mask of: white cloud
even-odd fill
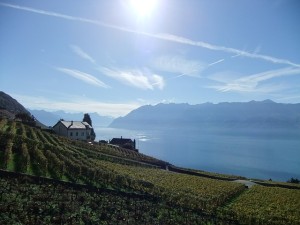
[[[146,90],[147,89],[153,90],[156,86],[159,89],[163,89],[165,84],[164,85],[164,80],[161,76],[154,74],[149,71],[142,71],[137,69],[127,70],[123,70],[115,68],[101,67],[99,67],[98,70],[105,75],[121,82],[127,85],[135,87]]]
[[[81,80],[86,83],[96,86],[105,88],[109,88],[109,86],[95,77],[91,75],[77,70],[65,68],[59,68],[59,67],[55,69],[57,70],[73,77],[77,79]]]
[[[153,60],[152,65],[155,69],[162,71],[173,73],[190,76],[196,76],[204,69],[205,65],[204,63],[194,60],[188,60],[181,56],[173,55],[164,55],[166,56],[161,56]]]
[[[208,79],[221,83],[229,83],[233,81],[234,80],[239,79],[242,75],[242,74],[231,71],[223,71],[219,72],[209,75]]]
[[[156,86],[161,90],[163,89],[165,85],[164,78],[158,75],[154,74],[150,79],[150,80],[152,83],[153,81],[152,86]]]
[[[79,47],[75,45],[70,45],[70,47],[74,53],[81,57],[82,58],[87,60],[94,64],[97,62],[90,56],[90,55],[85,52]]]
[[[251,53],[246,51],[228,47],[216,45],[200,41],[196,41],[182,37],[170,34],[156,34],[139,31],[123,27],[105,23],[97,20],[93,20],[80,17],[71,16],[54,12],[36,9],[34,8],[5,3],[0,3],[1,6],[8,7],[21,10],[48,16],[51,16],[68,20],[77,21],[96,25],[122,31],[125,32],[137,34],[146,36],[162,40],[188,45],[194,46],[211,50],[224,52],[237,55],[241,55],[245,57],[263,60],[269,62],[279,64],[284,64],[296,67],[300,67],[300,64],[295,63],[285,59],[278,58],[271,56],[254,53]]]
[[[256,91],[263,92],[272,92],[286,88],[287,87],[280,84],[266,84],[262,85],[263,82],[277,77],[296,75],[300,75],[300,68],[295,68],[287,67],[289,68],[285,68],[276,70],[272,70],[260,73],[255,74],[248,76],[236,79],[231,80],[226,82],[226,80],[223,76],[220,80],[220,78],[212,77],[213,80],[216,80],[220,82],[223,82],[223,84],[219,85],[210,86],[210,87],[222,92],[234,91],[243,92],[258,92]]]
[[[296,75],[299,74],[300,76],[300,68],[296,68],[288,67],[289,68],[285,68],[276,70],[272,70],[256,74],[244,78],[240,78],[244,81],[254,81],[259,82],[277,77],[292,75]]]
[[[88,98],[84,98],[79,96],[75,96],[69,97],[65,100],[52,99],[41,97],[21,95],[15,94],[10,94],[27,108],[32,109],[41,109],[49,111],[53,111],[62,110],[66,112],[96,112],[100,115],[113,117],[115,118],[120,116],[124,116],[133,110],[141,106],[141,104],[133,102],[125,103],[111,103],[95,101]]]
[[[279,98],[277,99],[280,101],[286,101],[289,100],[287,101],[293,100],[297,102],[295,103],[299,103],[300,99],[300,95],[295,95],[291,96],[287,96]]]

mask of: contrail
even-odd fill
[[[210,67],[211,66],[219,63],[225,61],[225,59],[221,59],[219,60],[209,64],[208,65],[207,67]]]
[[[156,34],[145,32],[135,30],[120,26],[105,23],[101,21],[89,19],[81,17],[72,16],[54,12],[37,9],[29,7],[5,3],[0,3],[1,6],[17,9],[34,13],[55,17],[64,19],[69,20],[82,22],[92,24],[99,26],[113,29],[125,32],[137,34],[146,36],[162,40],[183,44],[192,46],[199,47],[215,51],[219,51],[237,55],[242,55],[249,58],[258,59],[277,64],[284,64],[289,65],[295,67],[300,67],[300,64],[295,63],[290,61],[286,59],[282,59],[266,55],[252,53],[237,49],[223,46],[215,45],[208,43],[200,41],[195,41],[182,37],[170,34]]]

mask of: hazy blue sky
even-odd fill
[[[119,116],[125,114],[141,105],[168,102],[197,104],[205,102],[244,101],[271,99],[278,102],[296,103],[300,102],[300,0],[206,0],[151,0],[156,3],[152,5],[146,0],[91,0],[79,1],[30,0],[16,1],[0,0],[0,89],[14,97],[28,108],[52,110],[62,109],[68,111],[97,112],[102,115]]]

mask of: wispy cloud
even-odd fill
[[[70,47],[74,53],[81,57],[82,58],[87,60],[94,64],[97,62],[90,56],[90,55],[85,52],[79,47],[75,45],[70,45]]]
[[[278,98],[279,101],[293,100],[297,100],[297,104],[298,103],[300,99],[300,95],[295,95],[291,96],[287,96]]]
[[[89,84],[96,86],[105,88],[109,88],[109,86],[105,84],[105,83],[101,81],[97,78],[89,74],[77,70],[65,68],[63,68],[58,67],[55,69],[66,74],[82,81]]]
[[[258,45],[254,50],[253,52],[254,54],[258,54],[261,50],[261,45]]]
[[[27,108],[34,109],[43,109],[49,111],[53,111],[62,110],[68,112],[96,112],[100,115],[104,116],[108,116],[116,118],[116,117],[123,116],[127,114],[133,110],[141,106],[142,104],[137,102],[119,103],[115,103],[101,102],[93,100],[89,98],[84,98],[80,96],[73,96],[66,99],[51,99],[43,97],[31,96],[21,95],[12,93],[11,96],[18,100],[19,102]]]
[[[154,88],[163,89],[164,85],[165,85],[163,77],[160,76],[152,73],[148,70],[142,71],[137,69],[129,70],[123,70],[118,68],[98,67],[97,69],[102,73],[107,76],[119,81],[127,85],[146,90],[147,89],[153,90]]]
[[[300,75],[300,68],[296,68],[288,67],[289,68],[285,68],[276,70],[272,70],[260,73],[255,74],[248,76],[236,79],[226,82],[225,82],[221,80],[217,80],[220,82],[224,82],[224,83],[220,85],[210,86],[210,87],[222,92],[234,91],[243,92],[252,92],[256,91],[265,92],[273,92],[286,87],[278,83],[277,85],[265,84],[264,87],[259,87],[260,84],[265,81],[278,77],[296,75]]]
[[[242,55],[249,58],[258,59],[273,63],[279,64],[283,64],[296,67],[300,67],[300,64],[292,62],[286,59],[277,58],[275,57],[261,54],[253,53],[233,48],[223,46],[215,45],[208,43],[200,41],[196,41],[179,36],[171,34],[156,34],[145,32],[135,30],[120,26],[109,24],[96,20],[73,16],[71,16],[59,13],[48,11],[12,4],[4,3],[0,3],[1,7],[2,6],[13,8],[43,15],[56,17],[68,20],[77,21],[96,25],[126,32],[133,33],[150,37],[158,39],[177,43],[194,46],[207,49],[214,51],[219,51],[228,53],[236,55]]]
[[[204,69],[205,65],[206,64],[199,61],[185,59],[184,57],[176,55],[164,55],[154,59],[151,66],[156,69],[160,71],[161,71],[183,75],[190,76],[197,76]]]
[[[93,63],[96,67],[96,69],[105,75],[109,77],[119,81],[127,85],[135,87],[142,89],[149,89],[153,90],[155,87],[159,89],[163,89],[164,85],[165,85],[163,77],[152,73],[150,70],[146,69],[142,70],[136,69],[129,69],[125,70],[117,68],[110,68],[97,65],[96,61],[85,52],[78,46],[71,45],[71,49],[78,55],[83,58],[88,60]],[[73,70],[64,68],[56,68],[60,71],[91,84],[104,87],[108,87],[108,86],[93,76],[82,72],[77,70]]]
[[[230,57],[233,58],[238,57],[242,55],[242,53],[237,53],[239,54],[236,54]]]

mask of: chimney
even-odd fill
[[[73,121],[71,121],[71,123],[68,127],[68,129],[73,125]]]

